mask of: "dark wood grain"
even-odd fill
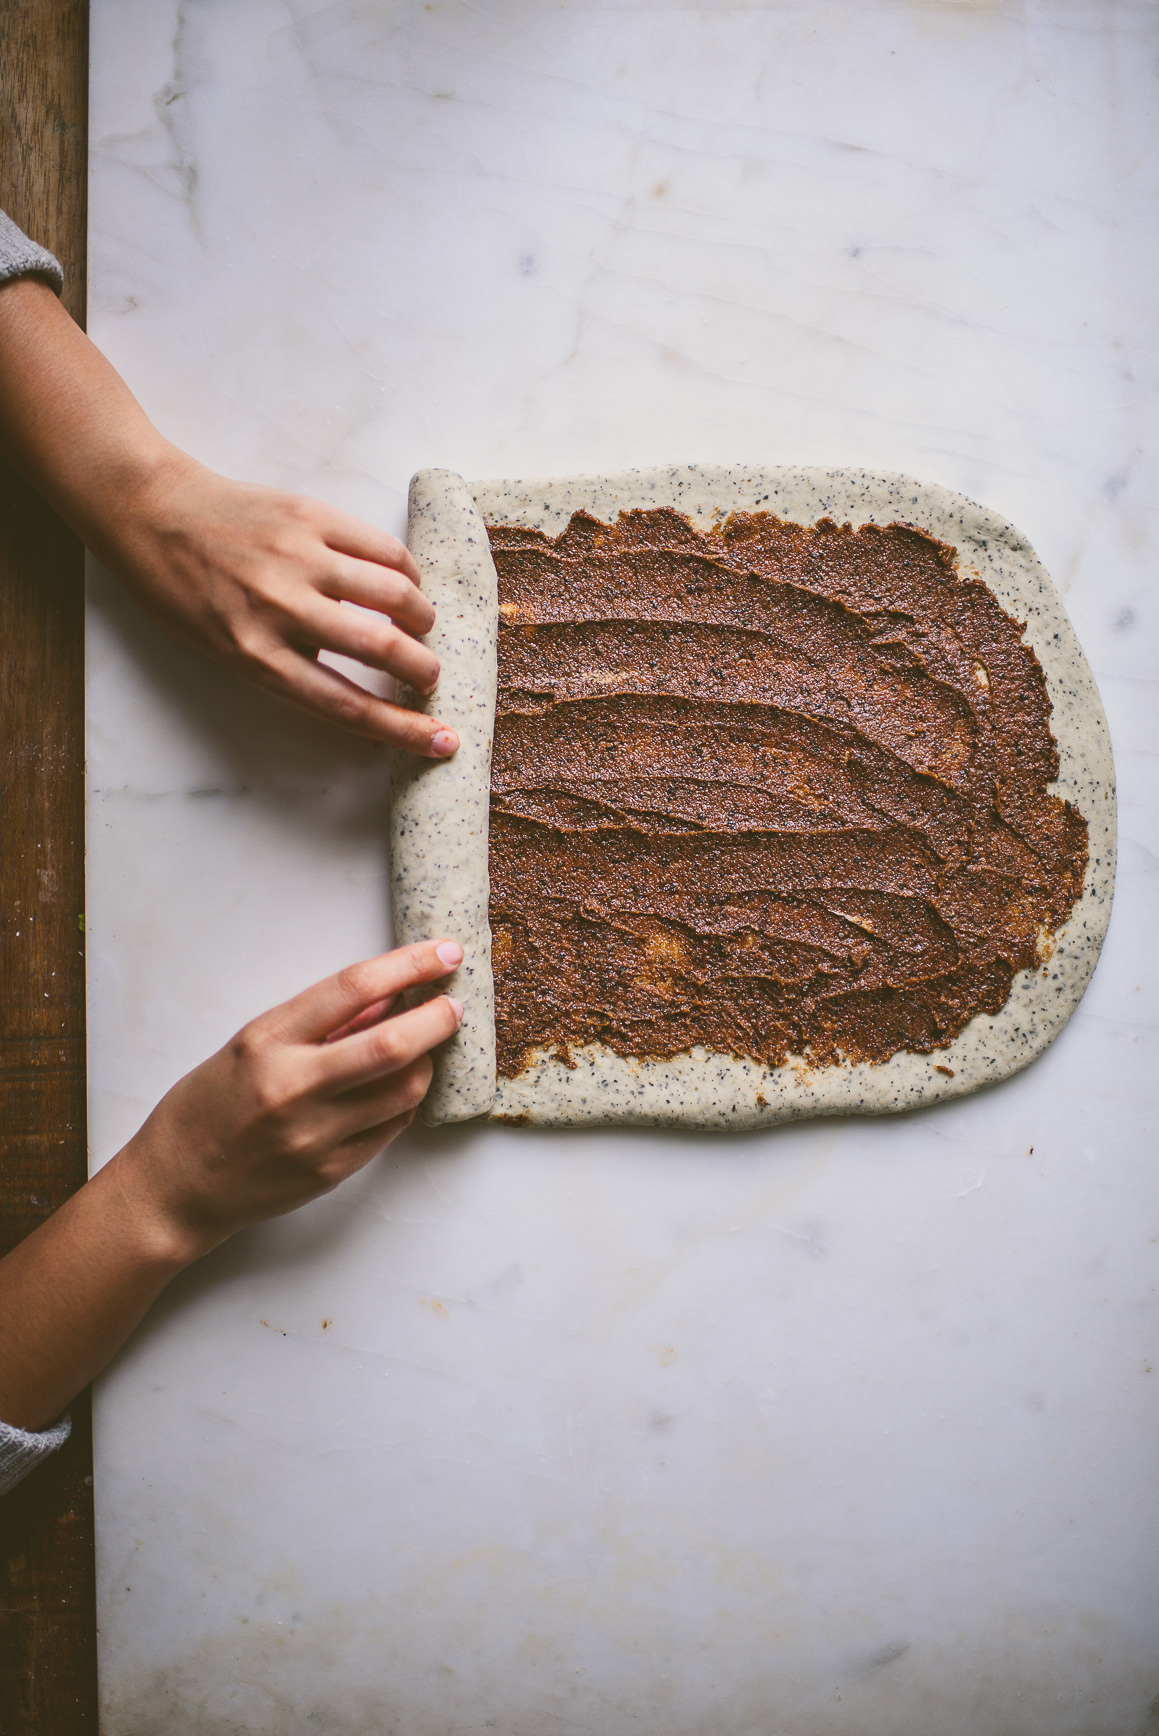
[[[83,551],[77,541],[19,478],[0,467],[0,1246],[11,1246],[84,1182],[85,1171],[83,908]],[[0,1504],[0,1736],[77,1736],[97,1730],[90,1430],[87,1397],[73,1406],[74,1434],[67,1448]],[[76,319],[84,320],[87,162],[87,0],[3,0],[0,10],[0,207],[61,259],[66,271],[65,302]]]

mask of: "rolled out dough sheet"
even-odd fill
[[[411,482],[410,542],[439,619],[430,639],[443,671],[432,705],[461,735],[463,746],[449,763],[410,762],[396,774],[390,827],[396,937],[403,942],[444,931],[462,940],[467,955],[452,984],[467,1008],[463,1027],[439,1054],[423,1116],[434,1124],[479,1116],[534,1125],[652,1124],[719,1130],[748,1128],[820,1114],[883,1114],[956,1097],[1014,1074],[1047,1048],[1077,1005],[1094,969],[1109,918],[1115,859],[1114,771],[1106,723],[1094,681],[1058,594],[1025,538],[1010,523],[956,492],[900,475],[848,470],[685,466],[604,476],[468,484],[450,471],[421,471]],[[1089,823],[1089,858],[1083,891],[1044,964],[1016,975],[1010,996],[998,1015],[975,1017],[953,1042],[927,1056],[902,1051],[883,1064],[812,1067],[803,1056],[777,1068],[697,1048],[667,1061],[627,1059],[596,1043],[572,1049],[573,1067],[542,1053],[515,1080],[496,1077],[487,862],[491,746],[496,692],[497,584],[484,524],[524,526],[557,536],[578,509],[610,522],[625,510],[670,507],[705,527],[735,511],[767,511],[805,526],[825,517],[855,525],[905,522],[956,548],[962,574],[980,578],[1024,629],[1046,677],[1061,765],[1053,792],[1073,803]]]

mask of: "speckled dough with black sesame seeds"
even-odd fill
[[[505,569],[506,625],[501,687],[499,756],[493,773],[492,816],[495,883],[491,915],[497,926],[500,1027],[498,1074],[493,1043],[475,1041],[470,1068],[481,1098],[487,1074],[494,1094],[490,1114],[522,1123],[640,1122],[723,1128],[755,1126],[804,1115],[839,1112],[882,1113],[950,1097],[1010,1074],[1035,1056],[1061,1028],[1088,981],[1106,925],[1113,877],[1114,819],[1113,772],[1098,695],[1056,594],[1026,543],[1007,523],[948,490],[902,478],[852,472],[715,470],[691,466],[658,473],[540,483],[482,485],[472,490]],[[636,830],[651,832],[645,850],[691,855],[694,879],[704,854],[734,853],[754,837],[777,855],[798,852],[811,830],[828,863],[819,869],[825,886],[839,879],[844,902],[836,920],[857,922],[858,936],[878,930],[868,974],[884,972],[880,1005],[867,989],[866,961],[852,960],[848,995],[839,979],[842,944],[835,935],[819,937],[834,952],[808,988],[805,951],[818,940],[815,917],[833,925],[832,897],[813,898],[813,915],[778,902],[774,937],[756,906],[737,917],[752,954],[772,947],[770,983],[777,989],[769,1023],[743,984],[722,1016],[697,1005],[698,985],[711,991],[712,973],[698,951],[739,945],[737,923],[727,923],[731,938],[715,934],[716,918],[708,911],[709,938],[698,935],[704,911],[683,908],[694,888],[679,888],[681,909],[659,910],[645,888],[629,915],[631,934],[619,935],[626,911],[602,912],[601,854],[626,850]],[[916,851],[901,810],[914,800],[938,835],[927,834],[915,848],[940,875],[943,845],[950,849],[949,877],[961,881],[950,902],[978,903],[977,890],[963,875],[979,864],[993,876],[989,910],[1004,909],[1019,932],[982,947],[994,985],[988,979],[971,1006],[971,984],[945,959],[947,988],[925,999],[908,993],[904,938],[891,961],[880,921],[891,921],[881,889],[840,871],[841,851],[834,857],[834,830],[852,829],[880,855],[883,846],[870,817],[882,804],[901,818],[897,836],[906,831],[904,855]],[[594,873],[600,888],[559,886],[565,903],[574,891],[583,916],[588,976],[609,946],[617,955],[611,966],[623,979],[618,993],[589,994],[576,1018],[539,1020],[545,1041],[536,1046],[537,1020],[521,1016],[529,997],[525,961],[515,969],[508,955],[514,947],[531,954],[553,945],[533,902],[523,911],[535,865],[518,866],[523,852],[558,854],[565,881],[568,838],[580,831],[593,858],[589,871],[579,851],[571,865],[582,881]],[[732,814],[733,780],[723,764],[714,814],[682,812],[679,769],[666,746],[661,750],[664,800],[657,805],[655,790],[644,791],[647,824],[633,822],[641,791],[626,788],[635,767],[665,735],[695,734],[693,779],[701,808],[704,752],[711,761],[729,730],[728,706],[736,706],[750,759],[759,746],[747,740],[758,723],[764,748],[757,758],[805,756],[809,798],[791,814],[764,812],[780,781],[739,777],[735,797],[745,812]],[[1025,729],[1027,760],[1036,762],[1037,789],[1021,820],[1047,829],[1031,840],[1029,854],[1003,824],[985,823],[994,836],[975,851],[950,813],[924,813],[929,798],[957,809],[969,786],[975,816],[957,815],[967,829],[977,828],[988,797],[977,807],[982,782],[1011,761],[1011,745]],[[949,616],[973,609],[998,634],[983,659],[971,656],[960,623],[943,622],[936,684],[920,673],[923,649],[933,648],[932,622],[912,620],[913,599],[897,583],[874,603],[875,590],[843,569],[863,568],[892,535],[898,563],[919,564],[928,614],[936,614],[944,585]],[[743,598],[727,596],[752,568],[770,602],[793,603],[798,588],[803,612],[840,613],[812,623],[822,639],[837,633],[850,666],[834,671],[838,648],[828,644],[823,657],[785,655],[785,641],[795,633],[791,613],[776,623],[777,653],[730,643],[745,628]],[[584,774],[583,728],[571,721],[568,768],[552,767],[552,710],[574,719],[584,708],[614,721],[617,704],[632,714],[626,734],[645,734],[621,766],[596,768],[598,778]],[[981,687],[984,678],[1010,690],[993,701],[1007,705],[1006,739],[995,754],[995,737],[990,738],[991,765],[961,777],[961,767],[926,764],[930,753],[986,758],[971,742],[971,693],[961,682],[977,682],[987,709],[993,696]],[[601,594],[613,577],[608,545],[639,543],[659,588],[657,608],[642,593],[626,611]],[[701,624],[702,602],[729,642],[711,659],[728,691],[691,679],[700,646],[680,623],[688,613]],[[1055,891],[1042,894],[1042,872],[1025,872],[1027,895],[1037,886],[1041,908],[1032,913],[1019,879],[1048,833],[1057,847]],[[843,744],[828,740],[828,733],[849,731],[841,706],[853,700],[863,720],[877,710],[879,723],[861,734],[853,772]],[[714,582],[688,603],[672,591],[672,562],[713,569]],[[1052,709],[1051,724],[1060,751],[1057,780],[1045,720],[1039,663]],[[930,916],[941,951],[954,949],[954,937],[943,929],[948,909]],[[583,554],[586,538],[588,560],[597,543],[596,574],[583,578],[571,556]],[[1002,817],[1015,819],[1013,834],[1028,837],[1004,788]],[[923,958],[908,979],[923,985],[938,976]],[[633,1035],[653,1004],[659,1012],[655,1028],[639,1039]],[[617,814],[609,824],[606,775],[614,775]],[[892,763],[910,792],[885,790]],[[815,684],[818,668],[829,672],[831,705]],[[874,904],[873,910],[845,908],[854,894]],[[524,550],[527,582],[511,577]],[[657,706],[681,711],[680,719],[652,716]],[[635,638],[659,631],[658,646],[636,644]],[[831,810],[812,826],[822,794]],[[1016,714],[1028,695],[1031,701],[1024,726]],[[1010,617],[1027,623],[1024,646]],[[731,911],[737,888],[721,887]],[[813,586],[809,566],[829,573]],[[458,1118],[448,1114],[435,1103],[431,1119]],[[810,630],[801,642],[812,653],[816,635]],[[640,613],[665,625],[640,627]],[[964,908],[962,941],[974,916]],[[789,935],[785,920],[809,928]],[[981,580],[1002,606],[998,610],[977,581]],[[904,894],[906,867],[893,891]],[[540,582],[544,590],[542,608],[534,600]],[[636,1005],[651,984],[657,994]],[[912,533],[887,530],[897,524],[912,527]],[[754,689],[753,656],[761,666]],[[724,669],[737,650],[738,668]],[[1039,722],[1036,730],[1030,716],[1036,702]],[[476,655],[471,680],[482,672]],[[651,956],[664,941],[664,958]],[[585,594],[593,581],[600,596]],[[536,742],[522,740],[530,728]]]
[[[464,960],[451,976],[432,986],[427,994],[453,993],[465,1010],[458,1034],[435,1053],[433,1082],[423,1107],[426,1119],[453,1122],[486,1113],[495,1092],[493,995],[488,917],[488,812],[495,695],[497,608],[496,577],[485,528],[466,485],[453,471],[425,471],[415,476],[410,489],[408,540],[438,618],[426,641],[440,659],[440,679],[433,696],[407,695],[408,703],[453,725],[461,742],[455,756],[441,763],[400,755],[393,768],[390,825],[391,884],[395,942],[400,945],[438,936],[456,938],[464,948]]]

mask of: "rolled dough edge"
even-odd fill
[[[408,543],[421,571],[423,588],[437,611],[436,624],[425,641],[440,659],[440,682],[432,697],[408,694],[408,704],[453,726],[461,743],[453,758],[438,762],[400,756],[393,767],[390,818],[391,895],[396,944],[449,935],[464,946],[464,960],[453,974],[428,992],[454,994],[465,1006],[461,1029],[433,1054],[433,1081],[419,1113],[430,1124],[460,1121],[486,1114],[494,1101],[496,1085],[494,1004],[489,917],[488,841],[491,755],[496,696],[497,582],[485,526],[463,479],[449,470],[417,472],[410,486]]]

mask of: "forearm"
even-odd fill
[[[31,481],[78,534],[100,554],[106,554],[112,527],[134,510],[137,501],[183,456],[158,433],[119,375],[71,319],[46,283],[25,277],[0,287],[0,447],[5,457]]]
[[[39,1430],[54,1420],[120,1348],[165,1286],[198,1251],[174,1234],[134,1196],[126,1166],[116,1158],[44,1224],[0,1261],[0,1419],[19,1428]]]
[[[0,453],[25,474],[64,519],[153,615],[189,643],[266,688],[364,736],[435,758],[454,753],[459,739],[436,718],[378,696],[326,664],[323,651],[348,656],[425,694],[434,691],[439,662],[422,641],[435,615],[420,589],[418,567],[401,542],[324,504],[219,477],[162,437],[114,369],[72,321],[45,283],[29,277],[0,284]]]
[[[399,999],[420,984],[439,982],[462,963],[462,949],[456,942],[431,940],[353,965],[250,1023],[216,1054],[175,1085],[124,1149],[34,1234],[0,1261],[0,1420],[23,1430],[41,1430],[106,1365],[172,1277],[240,1229],[292,1210],[328,1191],[364,1165],[408,1125],[431,1079],[430,1051],[450,1037],[462,1017],[462,1005],[447,995],[405,1009]]]

